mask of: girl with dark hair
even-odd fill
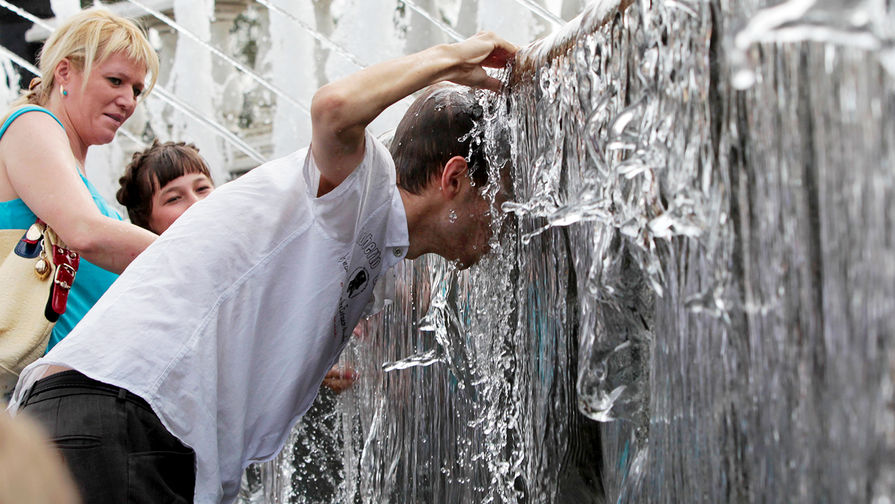
[[[195,145],[182,142],[167,142],[161,143],[155,140],[151,146],[144,151],[135,153],[123,176],[119,180],[120,188],[116,196],[118,202],[125,206],[132,223],[159,234],[163,232],[184,212],[195,203],[209,195],[215,188],[207,165]]]

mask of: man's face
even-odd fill
[[[504,197],[499,193],[495,207],[482,189],[470,187],[449,216],[451,235],[453,246],[450,253],[445,256],[453,260],[459,269],[465,269],[475,264],[486,254],[490,251],[489,241],[492,235],[492,220]]]

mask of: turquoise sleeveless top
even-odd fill
[[[48,346],[47,351],[64,338],[118,277],[118,275],[103,269],[81,258],[77,274],[69,295],[66,310],[60,317],[53,329]],[[0,202],[0,229],[27,229],[36,220],[36,216],[21,199]],[[94,202],[102,214],[122,221],[121,215],[102,198],[94,186],[78,171]],[[0,127],[0,139],[12,122],[23,113],[34,111],[44,112],[52,117],[62,126],[61,122],[47,109],[36,106],[26,106],[16,110]]]

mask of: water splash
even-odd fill
[[[769,1],[659,1],[635,3],[616,16],[618,2],[594,3],[578,20],[520,54],[507,81],[509,91],[484,104],[479,134],[489,147],[492,181],[502,180],[501,167],[511,171],[510,184],[490,183],[485,194],[510,196],[495,214],[492,253],[477,266],[461,273],[439,259],[425,258],[399,272],[393,307],[369,320],[343,358],[361,377],[335,408],[344,445],[335,497],[325,502],[775,502],[783,495],[791,502],[882,502],[895,493],[895,393],[893,217],[894,88],[885,68],[885,43],[876,48],[807,37],[794,41],[776,37],[789,20],[747,43],[749,86],[737,86],[737,35],[758,27]],[[890,2],[815,2],[789,17],[800,22],[829,11],[883,40]]]

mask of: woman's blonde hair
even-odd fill
[[[39,56],[39,67],[42,77],[33,80],[29,90],[12,105],[16,106],[27,104],[45,105],[48,101],[55,84],[55,69],[62,60],[67,58],[85,77],[83,82],[85,87],[93,66],[101,62],[113,54],[120,53],[138,64],[143,65],[150,76],[150,81],[141,96],[146,96],[155,85],[159,66],[158,56],[149,43],[142,29],[132,20],[116,15],[103,8],[91,8],[82,11],[70,18],[62,25],[45,41]]]

